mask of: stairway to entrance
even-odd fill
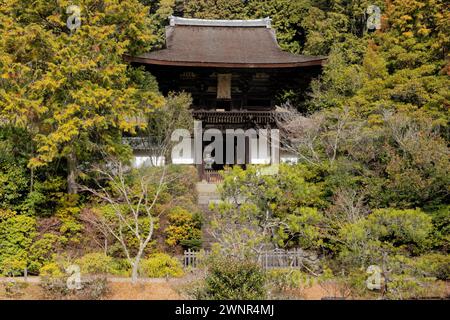
[[[218,203],[220,200],[220,196],[217,189],[217,184],[210,183],[204,182],[199,182],[196,186],[198,197],[198,204],[201,209],[203,214],[204,222],[202,229],[203,249],[207,250],[211,249],[211,246],[214,241],[213,237],[209,233],[210,220],[212,215],[211,211],[209,208],[210,203]]]

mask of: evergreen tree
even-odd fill
[[[133,132],[136,127],[144,125],[143,116],[159,106],[163,100],[157,92],[156,85],[149,75],[138,69],[132,69],[123,61],[123,55],[147,51],[155,37],[151,30],[148,9],[137,1],[89,0],[79,1],[81,27],[70,30],[65,21],[74,22],[73,13],[65,13],[72,1],[34,1],[32,6],[26,0],[4,0],[0,10],[0,31],[2,35],[0,42],[0,117],[11,124],[28,128],[33,134],[37,143],[36,155],[28,163],[33,168],[44,166],[59,158],[64,158],[67,163],[69,192],[76,192],[77,166],[82,156],[99,150],[101,145],[109,152],[121,152],[120,131]]]

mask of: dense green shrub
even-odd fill
[[[140,270],[141,276],[152,278],[169,277],[179,277],[183,275],[183,272],[181,264],[177,259],[163,253],[158,253],[150,255],[147,259],[143,259],[140,264]]]
[[[344,225],[340,230],[340,235],[343,245],[340,250],[339,257],[341,262],[352,268],[363,265],[378,264],[382,264],[382,252],[391,253],[416,254],[424,251],[430,244],[430,236],[432,229],[431,218],[421,210],[380,209],[375,211],[366,218]]]
[[[203,243],[201,239],[188,239],[186,240],[182,240],[180,241],[180,245],[184,248],[188,249],[199,250],[203,247],[202,246]]]
[[[21,210],[30,214],[43,217],[47,217],[52,216],[55,212],[64,202],[64,198],[66,195],[66,181],[63,177],[48,175],[42,181],[40,180],[34,181],[33,189],[27,196],[21,207]]]
[[[28,180],[26,175],[25,168],[19,166],[15,164],[4,164],[3,166],[0,161],[0,208],[5,209],[10,208],[18,209],[19,202],[26,192],[28,184]]]
[[[107,274],[113,272],[113,258],[106,255],[103,253],[95,252],[93,253],[89,253],[80,258],[75,261],[75,265],[76,264],[80,266],[80,270],[82,274]]]
[[[423,255],[417,258],[414,264],[414,268],[420,273],[427,277],[434,277],[441,280],[450,280],[450,255],[445,254],[433,253]]]
[[[431,218],[422,211],[418,209],[414,210],[380,209],[374,211],[367,219],[366,227],[371,236],[382,241],[389,241],[397,245],[414,244],[419,247],[423,247],[426,245],[426,241],[432,230]]]
[[[37,273],[43,265],[47,264],[52,260],[52,256],[54,255],[61,244],[65,243],[66,239],[64,237],[58,236],[54,234],[48,233],[44,233],[42,237],[34,242],[31,246],[29,256],[30,261],[28,269],[30,273]]]
[[[125,258],[114,258],[112,262],[111,267],[110,273],[117,276],[130,276],[131,274],[131,265],[129,261]]]
[[[49,277],[53,278],[62,277],[64,274],[60,267],[57,263],[53,262],[51,262],[44,264],[39,270],[39,274],[41,278],[49,278]]]
[[[409,275],[394,275],[390,280],[388,286],[388,290],[386,293],[386,297],[390,299],[400,300],[411,299],[420,299],[428,297],[434,298],[439,297],[444,298],[446,294],[445,284],[436,284],[435,279],[428,277],[412,277]]]
[[[250,261],[245,261],[235,260],[231,259],[214,259],[209,266],[208,270],[208,274],[205,280],[205,286],[204,291],[206,298],[216,300],[251,300],[264,299],[267,297],[266,280],[266,276],[260,266]]]
[[[92,252],[94,253],[89,253],[76,260],[75,259],[75,264],[80,265],[80,270],[82,274],[95,275],[109,274],[119,276],[128,276],[130,273],[131,266],[127,259],[114,258],[101,252]]]
[[[63,193],[58,200],[55,216],[58,217],[61,222],[59,232],[71,242],[74,243],[79,243],[81,239],[80,239],[83,226],[78,217],[81,211],[78,195],[68,194]]]
[[[187,210],[177,206],[172,209],[169,213],[168,218],[170,225],[165,229],[166,239],[166,243],[171,246],[175,246],[184,242],[185,245],[190,243],[185,241],[193,241],[201,239],[201,221],[198,215],[193,214],[188,211]]]
[[[28,263],[29,259],[30,249],[33,239],[36,235],[36,221],[34,218],[22,215],[16,215],[5,220],[0,220],[0,274],[7,274],[18,275],[22,274]]]
[[[443,205],[436,208],[434,208],[430,213],[433,223],[434,227],[433,234],[433,245],[436,249],[440,249],[444,252],[448,252],[450,249],[450,205]]]

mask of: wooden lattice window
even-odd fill
[[[191,72],[184,72],[180,74],[180,79],[187,80],[195,79],[196,77],[195,73]]]

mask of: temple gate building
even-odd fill
[[[202,129],[215,128],[224,132],[228,129],[276,128],[276,107],[278,97],[288,90],[303,92],[307,90],[312,79],[320,74],[322,66],[326,58],[322,56],[308,56],[289,53],[282,50],[279,46],[269,18],[254,20],[207,20],[170,17],[170,25],[166,27],[166,48],[137,56],[127,57],[128,61],[135,65],[143,66],[157,78],[161,92],[166,95],[170,92],[184,91],[190,93],[193,99],[192,112],[194,119],[202,121]],[[206,169],[203,161],[198,167],[200,177],[209,181],[213,181],[217,171],[223,168],[223,164],[214,163]],[[267,159],[259,159],[253,155],[247,144],[244,163],[267,163]],[[224,149],[224,155],[232,151]]]

